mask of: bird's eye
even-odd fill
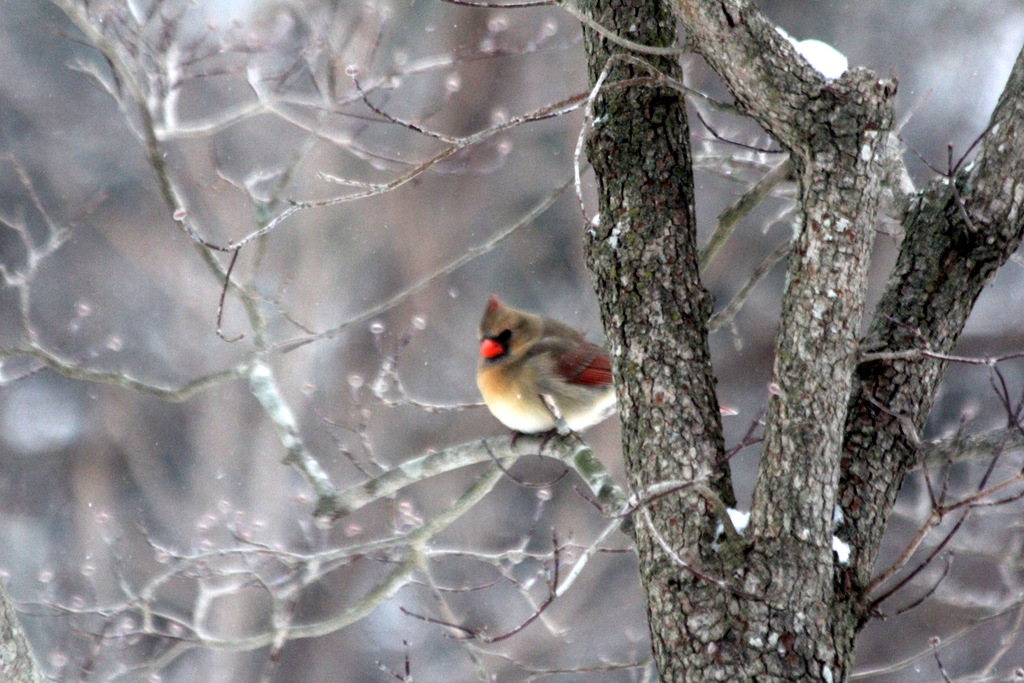
[[[497,342],[503,345],[507,345],[512,335],[512,331],[509,329],[505,329],[494,338]]]

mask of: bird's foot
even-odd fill
[[[535,437],[540,439],[540,443],[538,449],[538,455],[542,455],[545,447],[554,437],[563,437],[573,433],[571,430],[563,431],[557,426],[544,432],[530,433],[515,431],[512,432],[510,445],[512,450],[516,450],[516,444],[519,438],[524,437]]]

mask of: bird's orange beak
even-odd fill
[[[494,358],[503,354],[507,351],[504,346],[498,342],[492,339],[487,338],[482,340],[480,350],[481,356],[487,359]]]

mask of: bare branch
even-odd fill
[[[732,234],[738,224],[768,197],[778,185],[790,178],[794,170],[792,161],[787,158],[778,164],[742,196],[719,215],[716,227],[707,243],[701,250],[699,256],[699,264],[701,271],[705,269]]]
[[[100,371],[81,367],[79,363],[64,358],[51,351],[34,344],[6,349],[0,349],[0,360],[24,355],[34,358],[47,367],[66,377],[73,379],[117,386],[153,396],[166,401],[178,403],[188,400],[198,393],[232,380],[247,377],[251,369],[251,361],[244,361],[233,367],[206,375],[194,378],[177,387],[164,386],[138,379],[123,371]]]
[[[779,261],[788,254],[791,248],[791,243],[787,241],[779,244],[772,252],[771,251],[751,274],[748,280],[724,308],[716,312],[709,318],[708,325],[709,334],[715,332],[725,325],[730,323],[740,311],[753,291]]]
[[[561,193],[570,187],[570,183],[564,183],[548,194],[515,222],[497,232],[485,242],[462,252],[459,257],[428,274],[416,282],[384,301],[347,319],[320,333],[283,342],[275,346],[274,352],[288,353],[311,342],[335,337],[351,326],[365,322],[393,308],[410,297],[446,275],[450,274],[477,257],[490,251],[504,240],[525,226],[529,225],[552,206]]]

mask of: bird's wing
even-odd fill
[[[552,354],[556,371],[564,380],[574,384],[593,386],[610,386],[613,382],[609,353],[602,347],[589,342],[584,342]]]

